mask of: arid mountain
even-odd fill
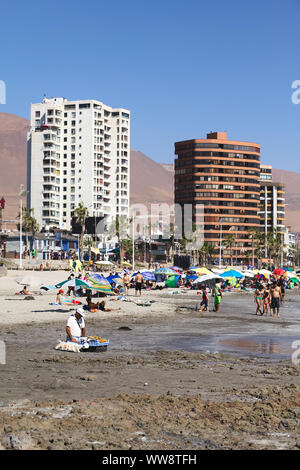
[[[169,204],[173,204],[173,194],[174,190],[173,185],[173,173],[165,169],[163,165],[154,161],[139,151],[131,150],[131,169],[130,173],[131,183],[131,193],[130,198],[131,204],[138,203],[143,203],[147,205],[153,203],[164,202]]]
[[[20,184],[26,185],[26,156],[27,152],[26,143],[27,134],[29,127],[29,121],[17,116],[5,113],[0,113],[0,200],[3,195],[6,200],[6,208],[3,212],[3,219],[15,219],[18,213],[19,201],[19,190]],[[173,203],[173,188],[174,170],[172,164],[163,164],[155,162],[140,151],[131,150],[131,204],[138,203],[143,203],[147,205],[160,202]],[[292,227],[293,231],[300,231],[300,173],[283,170],[273,169],[273,180],[286,184],[286,223]]]
[[[285,222],[287,226],[291,226],[293,231],[300,232],[300,173],[293,172],[284,170],[273,169],[273,182],[285,183],[285,187],[286,195],[285,193],[286,203],[286,220]]]
[[[4,113],[0,113],[0,200],[3,195],[6,201],[6,207],[3,213],[3,219],[15,219],[19,210],[19,197],[20,183],[26,187],[27,170],[26,162],[27,148],[26,142],[29,125],[29,121],[23,118],[10,114]]]

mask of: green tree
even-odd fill
[[[224,240],[224,245],[226,248],[227,250],[229,247],[230,253],[230,263],[232,267],[233,261],[232,250],[235,240],[235,236],[232,234],[227,234]]]
[[[30,249],[29,248],[29,234],[31,231],[32,235],[33,243],[33,247],[36,253],[36,233],[38,232],[39,228],[37,221],[34,216],[34,209],[28,209],[24,206],[22,209],[22,230],[24,231],[26,239],[26,250]],[[20,210],[17,217],[20,218]],[[18,228],[20,231],[20,224],[18,224]]]
[[[73,215],[75,218],[75,222],[80,225],[81,229],[80,239],[79,246],[79,257],[80,261],[82,259],[83,249],[83,244],[85,232],[85,222],[89,215],[88,209],[84,206],[83,202],[80,202],[78,207],[73,211]]]

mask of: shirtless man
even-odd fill
[[[280,286],[278,286],[276,282],[272,284],[271,291],[271,310],[270,315],[276,317],[280,317],[279,312],[280,306],[281,290]],[[274,312],[274,316],[273,314]],[[277,316],[276,314],[277,312]]]
[[[135,286],[136,296],[138,295],[138,291],[140,296],[141,296],[141,290],[143,282],[143,276],[140,274],[139,270],[135,278]]]

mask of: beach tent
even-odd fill
[[[177,287],[178,283],[178,281],[180,277],[179,275],[173,275],[168,277],[165,282],[167,288],[168,287],[173,288]]]
[[[239,278],[245,277],[241,273],[235,270],[229,270],[231,271],[226,271],[219,275],[223,278],[228,278],[232,277]]]

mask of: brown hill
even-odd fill
[[[130,200],[131,204],[138,203],[143,203],[147,205],[154,203],[164,202],[169,204],[173,204],[173,195],[174,191],[173,184],[173,174],[164,168],[161,164],[154,161],[139,151],[131,150],[131,164],[130,179],[131,189]]]
[[[21,183],[26,187],[27,170],[26,163],[27,146],[26,145],[27,134],[29,127],[29,121],[23,118],[10,114],[4,113],[0,113],[0,198],[4,196],[6,203],[6,207],[3,213],[3,219],[15,219],[18,213],[19,198],[18,196]]]
[[[300,232],[300,173],[293,172],[284,170],[273,169],[273,181],[276,182],[284,183],[286,192],[285,196],[286,200],[286,225],[291,226],[293,231]]]

